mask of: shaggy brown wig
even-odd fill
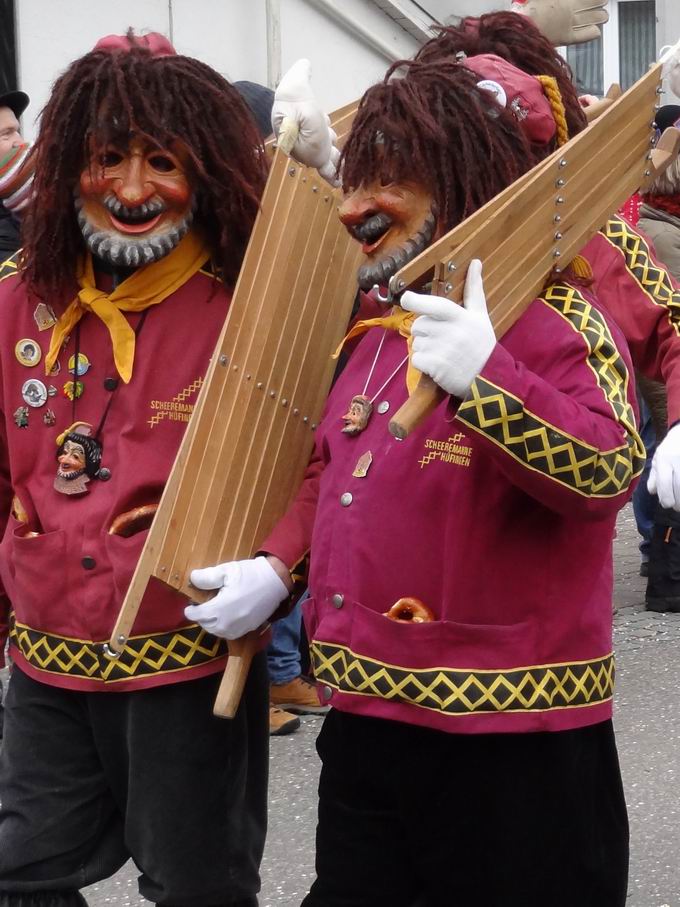
[[[511,112],[499,106],[486,91],[477,88],[478,77],[461,65],[450,60],[439,59],[428,63],[415,61],[395,63],[388,71],[383,82],[371,87],[363,96],[343,152],[342,167],[343,190],[348,193],[363,183],[416,181],[424,185],[431,194],[442,226],[449,230],[499,193],[537,162],[522,128]]]
[[[550,42],[527,16],[510,12],[498,12],[475,17],[466,17],[458,26],[439,28],[437,36],[426,43],[417,54],[416,59],[426,63],[444,59],[454,60],[457,54],[461,52],[468,56],[483,54],[494,54],[506,60],[529,75],[545,75],[554,77],[558,84],[565,108],[569,137],[573,137],[587,125],[585,113],[579,102],[571,69]]]
[[[262,142],[253,118],[237,90],[213,69],[197,60],[179,55],[154,56],[129,33],[130,50],[96,50],[75,61],[57,81],[41,116],[40,134],[36,144],[35,202],[28,211],[23,225],[25,278],[29,291],[55,304],[72,286],[77,258],[86,248],[76,217],[74,197],[82,170],[89,164],[91,139],[98,145],[126,144],[134,133],[166,148],[178,142],[189,156],[188,176],[197,198],[196,223],[202,227],[211,246],[214,264],[227,284],[235,282],[259,205],[267,170]]]

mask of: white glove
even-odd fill
[[[654,455],[647,484],[648,491],[652,494],[656,494],[662,507],[680,511],[680,423],[672,427],[658,447]]]
[[[607,10],[608,0],[534,0],[513,0],[510,11],[528,16],[545,36],[556,46],[579,44],[598,38],[600,34],[600,26],[608,21],[609,17]]]
[[[337,166],[340,156],[340,150],[334,144],[337,138],[335,132],[330,128],[328,116],[319,108],[311,87],[311,62],[306,59],[301,59],[294,64],[283,77],[275,92],[274,102],[272,110],[272,126],[278,141],[283,126],[284,130],[290,121],[294,124],[298,132],[297,139],[288,153],[300,163],[317,169],[321,177],[333,185],[339,185],[337,174]]]
[[[266,622],[289,593],[282,579],[264,556],[259,556],[253,559],[230,562],[209,568],[192,570],[189,581],[197,588],[204,590],[219,589],[217,595],[203,604],[189,604],[184,612],[187,619],[198,624],[213,635],[229,639],[236,639],[257,628]]]
[[[412,324],[412,363],[415,368],[428,375],[449,394],[461,398],[466,396],[473,381],[487,362],[496,344],[496,337],[488,315],[481,274],[482,266],[480,260],[472,260],[465,281],[463,307],[443,297],[416,294],[410,291],[405,292],[399,302],[403,309],[420,314]]]

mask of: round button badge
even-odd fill
[[[87,356],[80,352],[78,355],[77,365],[75,355],[71,356],[68,361],[68,371],[77,377],[81,377],[86,374],[89,369],[91,364]]]
[[[42,381],[35,379],[30,379],[23,383],[21,394],[24,401],[30,406],[36,408],[43,406],[47,400],[48,396],[48,392],[46,386]]]
[[[23,338],[16,343],[15,348],[15,355],[20,364],[27,367],[33,367],[39,363],[42,357],[42,352],[40,346],[35,340],[28,338]]]

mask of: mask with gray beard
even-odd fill
[[[368,262],[360,267],[357,274],[359,287],[364,290],[368,290],[377,284],[386,286],[389,282],[390,278],[431,244],[437,224],[436,212],[432,210],[426,217],[420,228],[399,247],[390,251],[388,255],[376,261]],[[349,229],[352,235],[361,242],[370,242],[388,230],[391,224],[391,218],[381,211],[362,224]]]
[[[174,224],[164,232],[151,233],[150,235],[126,236],[114,230],[98,230],[88,220],[83,210],[83,200],[77,191],[75,199],[78,223],[89,250],[93,255],[116,267],[134,268],[157,261],[170,253],[187,233],[193,221],[195,201],[186,217],[180,222]],[[163,201],[152,202],[132,208],[126,207],[111,193],[104,200],[105,207],[115,216],[130,222],[142,222],[161,213],[164,209]]]

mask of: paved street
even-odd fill
[[[680,615],[653,615],[642,610],[644,582],[638,575],[637,541],[630,507],[622,513],[615,549],[616,590],[615,643],[618,656],[616,725],[631,823],[632,855],[628,907],[680,907],[680,802],[677,785],[680,774]],[[271,739],[270,829],[264,862],[261,907],[297,907],[313,879],[313,848],[318,764],[313,744],[320,725],[320,718],[305,718],[302,729],[292,736]],[[84,891],[92,907],[146,904],[137,893],[135,868],[130,862],[116,877]]]

